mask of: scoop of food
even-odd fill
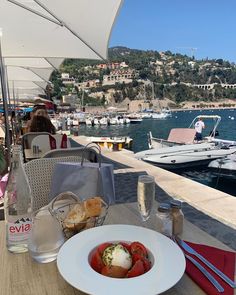
[[[134,242],[130,244],[122,242],[118,243],[111,243],[107,242],[100,245],[94,250],[91,256],[90,263],[91,267],[96,271],[103,275],[115,278],[129,278],[141,275],[150,270],[151,266],[151,263],[148,256],[148,252],[145,246],[138,242]]]
[[[104,264],[110,266],[118,266],[128,269],[132,266],[132,259],[131,255],[127,249],[120,244],[115,244],[106,248],[103,253],[102,258]]]

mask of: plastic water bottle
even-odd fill
[[[7,184],[4,196],[4,202],[6,229],[6,241],[7,247],[10,252],[17,253],[22,253],[28,251],[28,239],[30,231],[32,227],[32,220],[31,216],[32,208],[32,196],[30,187],[27,176],[24,169],[22,155],[20,146],[14,145],[12,151],[11,166]]]

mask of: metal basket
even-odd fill
[[[68,212],[72,209],[74,205],[78,203],[82,203],[82,201],[78,199],[78,197],[74,194],[70,192],[63,193],[64,197],[66,195],[68,196],[67,200],[61,200],[61,195],[63,194],[58,195],[52,203],[51,210],[50,208],[51,213],[60,223],[62,227],[64,234],[66,238],[69,238],[77,233],[90,228],[103,225],[104,222],[108,211],[109,206],[102,200],[102,208],[101,213],[99,216],[86,218],[86,220],[78,223],[74,223],[64,222],[65,219],[68,214]]]

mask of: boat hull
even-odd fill
[[[149,163],[160,168],[162,168],[166,170],[174,171],[178,170],[187,169],[195,167],[201,167],[206,166],[213,160],[209,159],[211,160],[206,159],[202,160],[189,162],[185,163],[166,163],[158,163],[143,159],[144,161]]]
[[[208,166],[208,167],[215,176],[229,179],[234,180],[236,179],[236,155],[234,154],[231,155],[227,156],[226,158],[214,160],[213,162],[212,160]]]
[[[212,143],[201,143],[203,144],[187,145],[153,150],[149,150],[135,154],[137,158],[154,165],[168,170],[183,169],[200,166],[204,166],[208,165],[212,161],[218,159],[223,158],[236,152],[236,146],[228,148],[220,148],[219,146]]]

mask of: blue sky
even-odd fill
[[[236,0],[135,0],[125,0],[112,32],[109,47],[118,46],[124,46],[135,49],[165,51],[169,50],[175,53],[177,52],[191,56],[192,48],[197,48],[194,52],[196,59],[207,58],[220,58],[232,62],[236,62]]]

